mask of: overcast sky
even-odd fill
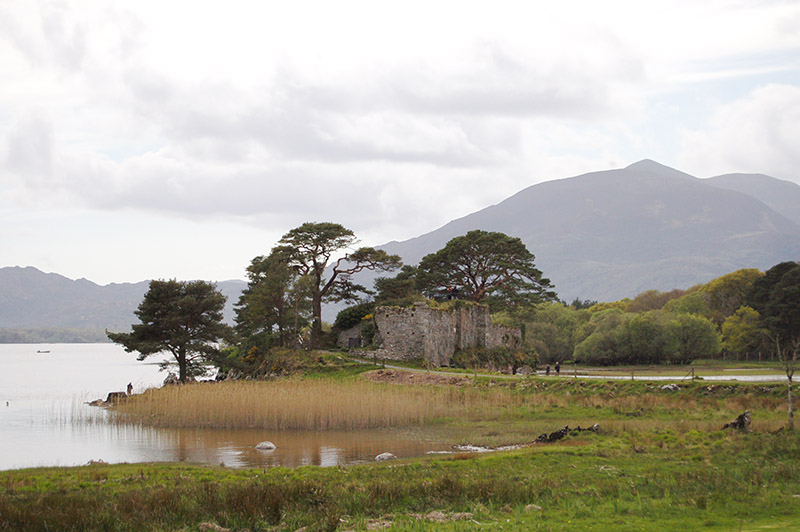
[[[282,234],[306,221],[334,221],[353,229],[366,246],[415,237],[539,182],[620,167],[648,157],[702,178],[729,172],[758,172],[800,183],[800,1],[691,1],[405,2],[266,2],[62,1],[0,0],[0,266],[29,266],[103,284],[157,278],[222,280],[241,277],[253,256],[268,253]]]

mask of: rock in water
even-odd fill
[[[384,452],[376,456],[375,460],[378,461],[382,461],[396,459],[396,456],[388,452]]]
[[[263,441],[259,443],[258,443],[255,448],[259,450],[275,450],[277,446],[273,443],[269,441]]]
[[[128,397],[126,393],[122,391],[117,392],[109,392],[105,403],[113,403],[125,400]]]

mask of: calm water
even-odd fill
[[[92,460],[103,460],[110,463],[164,461],[184,461],[247,467],[318,465],[329,466],[372,461],[377,454],[388,451],[399,457],[418,456],[430,451],[446,450],[444,446],[427,442],[420,433],[399,431],[330,431],[320,432],[298,431],[158,429],[109,425],[102,422],[103,410],[82,403],[99,398],[105,398],[109,391],[123,391],[129,381],[133,383],[135,394],[160,385],[165,376],[154,363],[136,361],[136,357],[115,344],[56,344],[50,345],[0,344],[0,469],[58,465],[80,465]],[[265,439],[278,445],[275,451],[257,451],[254,446]],[[97,418],[95,423],[72,423],[73,418]]]

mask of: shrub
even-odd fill
[[[368,314],[362,318],[361,323],[361,336],[363,345],[366,346],[372,344],[377,328],[374,318],[373,314]]]
[[[518,369],[524,366],[536,367],[538,363],[538,356],[533,350],[519,349],[511,349],[503,347],[488,348],[473,348],[460,350],[455,353],[451,359],[451,363],[456,367],[468,369],[481,369],[498,370],[509,369],[513,374]]]
[[[346,308],[339,312],[334,323],[333,328],[336,330],[341,331],[349,329],[359,324],[364,316],[374,313],[375,303],[370,302],[356,305]]]

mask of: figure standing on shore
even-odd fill
[[[549,363],[546,367],[546,376],[550,376],[550,373],[551,369]]]
[[[557,378],[559,375],[560,377],[560,363],[557,361],[555,365],[555,370]]]
[[[127,395],[130,396],[132,395],[133,388],[132,383],[129,382],[127,386]]]

